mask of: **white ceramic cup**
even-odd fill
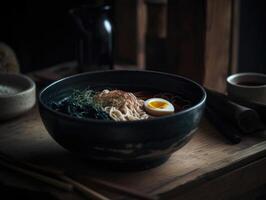
[[[36,100],[36,87],[34,81],[32,80],[28,77],[24,75],[20,74],[14,74],[0,73],[0,120],[6,120],[20,115],[26,112],[32,108],[35,104]],[[12,88],[12,94],[6,93],[6,88]],[[3,92],[3,88],[4,86],[4,90]]]
[[[227,79],[227,91],[229,96],[233,98],[261,104],[266,105],[266,76],[265,74],[257,73],[239,73],[231,75]]]

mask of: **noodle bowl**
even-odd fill
[[[57,143],[80,157],[92,159],[109,168],[112,166],[116,169],[145,169],[159,165],[168,159],[170,155],[189,141],[194,134],[198,126],[203,113],[206,99],[206,95],[203,88],[196,83],[186,78],[174,75],[157,72],[116,70],[111,71],[97,72],[92,72],[81,74],[66,78],[51,84],[41,91],[39,97],[39,109],[41,117],[48,132]],[[167,116],[154,116],[146,110],[146,104],[151,99],[155,99],[162,98],[171,103],[174,107],[174,113],[171,113]],[[116,119],[139,119],[145,116],[148,119],[127,121],[115,121],[112,117],[116,116]],[[114,110],[119,110],[119,112],[111,112]],[[165,107],[163,104],[158,107]]]

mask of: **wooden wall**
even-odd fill
[[[167,1],[165,0],[156,1],[156,3],[152,0],[146,0],[147,24],[146,28],[145,47],[145,65],[146,69],[157,70],[164,70],[167,66],[167,47],[166,43],[167,39]]]
[[[125,1],[121,0],[115,1],[117,14],[116,19],[120,21],[117,23],[118,39],[118,59],[129,61],[134,64],[143,66],[147,69],[162,71],[183,75],[192,79],[210,88],[220,91],[225,91],[225,81],[229,71],[231,70],[232,47],[233,23],[233,1],[229,0],[160,0],[156,1],[150,0],[136,0],[138,1],[130,0]]]
[[[136,65],[141,68],[144,66],[144,51],[145,39],[144,41],[145,33],[146,22],[145,15],[145,9],[144,0],[115,0],[114,3],[114,10],[115,32],[115,57],[116,63],[121,64],[129,64]]]
[[[168,62],[167,71],[185,76],[202,83],[204,79],[204,54],[205,32],[205,0],[168,0],[168,22],[167,33],[168,31],[167,40],[167,56]]]
[[[207,0],[206,19],[206,29],[205,36],[206,40],[205,45],[205,53],[204,57],[205,69],[204,85],[209,88],[214,89],[221,91],[225,91],[226,79],[228,75],[230,64],[230,56],[231,52],[230,48],[231,38],[231,28],[232,6],[232,0]]]

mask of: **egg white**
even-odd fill
[[[174,113],[175,109],[173,105],[173,104],[166,100],[161,98],[149,98],[151,99],[147,99],[144,103],[144,107],[146,112],[152,116],[163,116],[168,115]],[[152,102],[161,102],[166,103],[166,107],[164,108],[156,108],[149,105]]]

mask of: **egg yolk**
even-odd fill
[[[153,108],[162,109],[166,108],[168,104],[165,102],[156,101],[152,101],[151,103],[150,101],[148,105]]]

